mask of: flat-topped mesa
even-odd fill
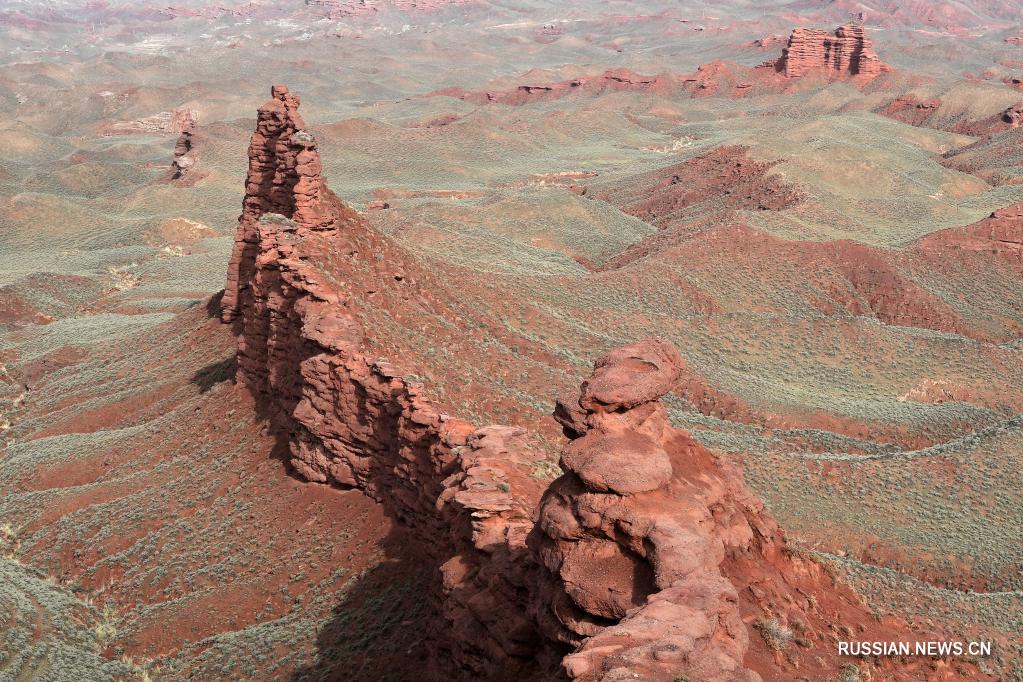
[[[880,61],[862,25],[853,22],[837,28],[833,34],[821,29],[800,28],[794,29],[779,59],[767,63],[789,78],[798,78],[812,72],[820,72],[839,77],[856,76],[872,77],[891,70],[889,66]]]
[[[222,319],[229,322],[237,317],[242,306],[242,298],[254,271],[254,262],[258,250],[260,218],[266,214],[277,214],[294,221],[298,230],[331,231],[338,227],[340,213],[350,210],[334,197],[326,187],[322,174],[322,166],[314,138],[305,129],[305,124],[298,111],[300,100],[283,85],[274,85],[271,90],[271,99],[259,108],[256,128],[248,150],[249,164],[244,201],[229,267],[227,284],[222,302]],[[324,201],[329,196],[333,201]]]

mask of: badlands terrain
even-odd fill
[[[0,680],[376,680],[459,679],[842,680],[1023,680],[1023,16],[1013,0],[686,2],[499,0],[353,0],[0,3]],[[838,641],[991,641],[990,656],[839,656]]]

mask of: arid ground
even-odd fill
[[[399,365],[405,381],[461,420],[521,427],[528,433],[531,477],[540,490],[559,475],[566,434],[551,414],[557,399],[576,395],[598,356],[650,336],[670,342],[681,354],[678,378],[662,401],[670,421],[728,466],[741,468],[747,486],[786,533],[787,548],[850,588],[877,622],[925,636],[994,642],[993,655],[959,661],[919,662],[900,679],[1023,679],[1023,16],[1014,0],[689,2],[505,0],[173,2],[0,0],[0,680],[414,679],[436,661],[435,565],[422,559],[423,531],[363,487],[309,482],[259,396],[237,381],[239,326],[222,323],[221,300],[244,198],[256,112],[279,82],[296,94],[328,186],[387,247],[327,255],[319,265],[326,283],[356,300],[366,355]],[[780,644],[761,620],[750,622],[746,665],[767,680],[891,679],[859,658],[836,662],[830,639]],[[834,29],[849,22],[865,29],[878,63],[854,57],[782,55],[794,28]]]

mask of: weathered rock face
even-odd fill
[[[671,427],[660,398],[677,384],[683,361],[675,348],[663,341],[647,339],[601,356],[578,396],[559,401],[555,415],[572,437],[560,457],[564,475],[547,487],[531,474],[542,455],[526,430],[503,426],[479,427],[448,415],[427,397],[422,385],[384,360],[366,355],[356,290],[409,287],[408,296],[416,295],[416,265],[326,189],[316,148],[297,113],[298,99],[277,85],[272,100],[262,107],[250,150],[250,169],[222,316],[239,328],[238,375],[285,446],[293,469],[307,480],[360,488],[422,538],[422,562],[436,567],[435,582],[422,588],[439,621],[429,634],[435,659],[421,672],[424,679],[552,679],[566,674],[577,679],[728,680],[790,679],[793,674],[835,674],[843,667],[832,646],[840,627],[857,628],[864,640],[888,641],[907,637],[902,626],[877,624],[852,592],[832,578],[817,562],[790,553],[777,524],[744,486],[737,468],[706,451],[685,432]],[[781,651],[749,631],[749,622],[789,634],[796,627],[810,652]],[[920,679],[887,663],[882,664],[887,679]]]
[[[271,213],[299,221],[306,230],[329,232],[335,230],[340,222],[352,219],[355,213],[339,202],[327,206],[324,200],[329,193],[321,176],[322,169],[314,138],[304,131],[305,124],[298,111],[300,100],[282,85],[272,87],[272,99],[259,109],[256,129],[248,149],[249,163],[245,197],[228,272],[228,281],[222,305],[223,320],[229,321],[237,317],[254,270],[259,237],[257,223],[261,216]]]
[[[780,58],[772,63],[775,69],[791,79],[816,71],[836,76],[875,76],[891,69],[878,58],[862,25],[851,23],[839,27],[833,34],[819,29],[798,28],[794,29]]]
[[[198,124],[199,116],[198,111],[191,109],[175,109],[171,114],[169,126],[169,131],[179,133],[195,129]]]
[[[957,252],[977,252],[988,253],[999,260],[1013,267],[1023,270],[1023,204],[1017,204],[994,211],[989,217],[969,226],[958,228],[950,228],[936,232],[922,239],[916,244],[916,248],[926,253],[931,253],[946,259]]]
[[[1020,102],[1004,110],[1001,115],[1001,119],[1003,123],[1007,124],[1009,128],[1018,128],[1023,121],[1023,102]]]
[[[388,265],[376,283],[361,282],[367,286],[415,286],[414,268],[325,187],[313,138],[303,131],[296,98],[281,86],[274,86],[272,100],[262,107],[250,150],[250,172],[221,314],[239,327],[238,380],[252,391],[276,432],[286,443],[292,468],[307,480],[359,488],[382,503],[389,512],[424,538],[423,561],[437,566],[437,584],[422,587],[441,620],[434,634],[437,659],[425,674],[429,680],[456,677],[523,679],[555,671],[562,654],[542,645],[525,613],[527,576],[534,565],[524,543],[532,524],[530,514],[543,485],[529,474],[538,457],[521,429],[497,426],[481,429],[446,415],[422,395],[422,386],[385,361],[362,353],[364,332],[357,318],[357,302],[317,266],[336,256],[349,263],[359,252]],[[395,269],[407,273],[399,283],[393,275]]]
[[[190,115],[186,122],[182,123],[182,127],[176,142],[174,152],[174,158],[172,162],[172,180],[180,180],[185,178],[194,168],[196,162],[195,153],[199,135],[196,118]]]
[[[171,133],[179,133],[194,127],[198,120],[199,115],[197,111],[192,109],[177,109],[170,111],[163,111],[153,115],[133,120],[114,121],[104,125],[101,129],[103,135],[118,135],[144,133],[162,134]],[[113,92],[106,91],[98,95],[105,104],[110,104],[119,99],[125,100],[129,95],[123,94],[117,98]]]
[[[538,604],[537,620],[547,636],[579,647],[563,664],[571,677],[598,677],[627,671],[644,679],[671,679],[672,674],[703,680],[760,680],[760,676],[744,666],[750,638],[743,621],[736,587],[721,570],[727,551],[757,551],[783,541],[779,530],[756,499],[744,490],[736,472],[715,460],[685,433],[671,427],[659,398],[677,382],[683,363],[676,349],[662,341],[648,340],[618,349],[597,360],[592,378],[585,383],[572,418],[567,420],[564,400],[560,418],[577,437],[565,448],[561,464],[566,473],[545,492],[531,543],[545,569],[544,598]]]
[[[538,602],[537,618],[547,636],[580,648],[565,660],[566,671],[574,678],[608,673],[607,663],[651,680],[666,677],[671,670],[703,680],[760,680],[742,664],[750,639],[742,621],[735,588],[719,571],[726,550],[723,539],[748,543],[754,533],[744,518],[738,501],[749,502],[734,481],[714,480],[716,466],[693,480],[685,480],[696,445],[685,433],[672,428],[659,398],[677,382],[682,364],[678,351],[664,341],[648,340],[618,349],[598,359],[592,378],[584,383],[571,429],[580,434],[564,450],[561,464],[566,473],[545,492],[531,543],[544,567],[544,598]],[[711,506],[725,506],[715,519]]]

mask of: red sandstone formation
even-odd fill
[[[905,95],[894,99],[877,112],[882,115],[915,126],[925,126],[943,103],[939,98],[933,98],[926,100],[920,100],[912,95]]]
[[[663,74],[652,76],[643,76],[626,69],[612,69],[599,75],[587,76],[551,83],[522,85],[506,90],[470,91],[455,87],[438,90],[424,96],[449,96],[480,105],[497,103],[518,106],[536,102],[558,99],[573,93],[597,94],[609,91],[646,91],[669,95],[684,93],[696,97],[718,94],[726,94],[737,97],[745,96],[753,85],[778,85],[765,78],[763,70],[749,69],[730,62],[717,60],[700,66],[694,74],[683,75]]]
[[[971,144],[948,151],[937,159],[941,165],[964,173],[972,174],[993,186],[1020,184],[1021,179],[1016,171],[1020,142],[1023,138],[1023,128],[997,130],[991,131],[990,126],[981,123],[981,130],[977,133],[984,136]],[[997,122],[999,126],[1004,124]]]
[[[278,214],[301,221],[304,228],[315,231],[334,232],[343,222],[355,220],[356,213],[339,202],[324,202],[325,197],[333,197],[320,175],[322,169],[314,138],[304,130],[305,124],[298,112],[299,98],[289,92],[287,86],[280,85],[272,87],[272,99],[259,109],[256,129],[249,146],[249,165],[243,209],[228,270],[228,281],[222,305],[222,316],[225,321],[234,320],[244,302],[244,295],[253,275],[259,237],[258,221],[265,214]]]
[[[785,182],[780,175],[770,172],[778,162],[761,162],[750,157],[748,147],[725,145],[678,163],[621,181],[612,188],[595,194],[598,198],[615,203],[625,212],[663,229],[671,222],[685,216],[686,210],[698,206],[705,209],[712,204],[714,212],[746,210],[778,211],[797,205],[804,197],[796,187]]]
[[[999,112],[977,120],[967,120],[959,122],[947,129],[953,132],[976,136],[987,136],[1018,128],[1023,121],[1023,102],[1019,102]]]
[[[194,112],[188,112],[188,116],[172,122],[172,129],[180,127],[180,133],[175,145],[174,156],[172,163],[172,180],[181,180],[192,173],[196,160],[195,154],[200,135],[198,131],[197,120]]]
[[[726,145],[672,165],[625,179],[590,193],[597,198],[613,203],[623,211],[657,227],[658,232],[635,243],[603,265],[602,270],[616,269],[685,240],[703,229],[709,229],[725,221],[734,212],[752,210],[779,211],[795,206],[803,200],[803,193],[771,170],[778,162],[758,161],[750,157],[748,147]],[[713,311],[716,305],[693,291],[694,297],[705,311]]]
[[[794,29],[780,58],[768,64],[789,78],[797,78],[816,71],[839,77],[852,76],[873,77],[891,69],[877,57],[862,25],[851,23],[839,27],[833,34],[823,30],[802,28]]]
[[[449,625],[437,646],[451,660],[436,665],[445,669],[455,665],[474,677],[496,677],[498,672],[532,674],[538,665],[556,666],[560,656],[539,654],[532,625],[514,615],[527,600],[519,594],[527,568],[522,567],[531,506],[540,495],[540,482],[529,476],[534,459],[521,430],[502,427],[477,430],[466,422],[448,416],[422,396],[422,387],[389,363],[362,354],[363,329],[355,316],[357,300],[308,261],[367,253],[371,261],[409,274],[415,271],[387,241],[371,232],[357,215],[325,188],[313,139],[303,131],[296,98],[282,86],[274,86],[272,100],[262,107],[250,150],[250,173],[223,305],[223,318],[239,322],[238,379],[259,398],[276,429],[287,441],[292,467],[307,480],[359,487],[384,504],[390,514],[421,533],[431,545],[423,559],[438,564],[435,599]],[[362,282],[366,286],[415,287],[414,278],[383,273],[376,283]]]
[[[786,39],[781,35],[771,34],[755,40],[748,44],[749,47],[766,48],[782,43]]]
[[[188,109],[176,109],[172,111],[166,111],[140,119],[125,121],[117,121],[106,125],[101,128],[101,135],[122,135],[144,133],[180,133],[195,126],[198,116],[196,111]],[[103,95],[111,95],[114,93],[103,93]]]
[[[734,63],[720,60],[716,60],[699,66],[696,73],[682,77],[682,85],[691,96],[696,97],[715,95],[730,95],[736,97],[742,97],[748,94],[754,83],[762,84],[763,80],[755,70],[749,70]]]
[[[169,131],[179,133],[192,130],[198,125],[198,111],[190,109],[177,109],[171,112],[171,117],[169,125]]]
[[[814,678],[830,669],[823,659],[796,661],[783,640],[797,631],[805,647],[827,657],[828,642],[840,637],[837,622],[860,621],[856,629],[876,637],[912,637],[898,624],[861,621],[862,606],[854,594],[811,560],[790,551],[780,528],[760,502],[743,485],[739,469],[701,447],[687,432],[672,427],[660,399],[678,380],[683,361],[674,347],[660,340],[646,340],[612,351],[596,361],[593,376],[583,384],[579,401],[560,400],[556,416],[573,439],[563,452],[561,464],[566,473],[547,488],[529,544],[542,564],[539,602],[532,608],[543,635],[576,647],[562,664],[571,678],[727,681]],[[931,673],[886,661],[879,672],[884,680],[956,677],[945,671]]]
[[[172,166],[173,174],[172,179],[181,179],[194,165],[194,159],[190,154],[193,148],[193,131],[188,130],[181,133],[176,141]]]
[[[996,113],[977,119],[958,117],[950,112],[941,112],[943,101],[937,97],[921,100],[913,95],[903,95],[888,102],[874,111],[880,114],[911,125],[931,128],[980,137],[990,136],[1020,127],[1023,122],[1023,102],[1019,102]],[[1006,81],[1010,86],[1020,90],[1021,85],[1016,78]]]
[[[424,678],[551,679],[563,673],[581,680],[750,680],[833,676],[847,663],[836,656],[835,642],[853,632],[863,641],[894,641],[913,637],[901,622],[877,622],[851,591],[814,560],[798,556],[761,503],[744,487],[738,468],[701,447],[687,432],[673,428],[659,399],[678,383],[682,362],[677,349],[660,340],[641,341],[601,356],[577,399],[560,400],[556,416],[572,437],[561,457],[564,475],[547,488],[530,472],[542,455],[524,429],[499,426],[477,429],[428,399],[421,383],[365,352],[357,292],[390,287],[417,295],[414,264],[326,189],[315,144],[297,114],[298,99],[277,85],[272,100],[262,107],[250,150],[250,170],[223,310],[225,320],[239,320],[238,378],[251,392],[288,450],[293,468],[306,479],[359,487],[422,538],[422,562],[437,566],[437,583],[422,586],[440,621],[430,635],[435,656]],[[893,680],[956,679],[944,663],[888,661],[859,664]],[[351,264],[367,259],[360,282]]]
[[[663,92],[679,85],[675,78],[667,75],[653,76],[642,76],[626,69],[613,69],[596,76],[587,76],[554,83],[530,85],[521,85],[513,89],[501,91],[469,91],[455,87],[437,91],[427,96],[450,96],[479,105],[495,103],[513,105],[522,105],[527,103],[560,98],[572,92],[595,92],[630,90],[650,90]]]
[[[672,428],[659,398],[677,382],[682,361],[676,349],[663,341],[645,341],[621,348],[600,358],[566,424],[576,436],[561,456],[565,474],[545,492],[532,544],[546,571],[537,618],[546,636],[578,647],[563,663],[570,677],[598,678],[617,670],[650,679],[667,679],[672,672],[702,680],[759,680],[743,663],[750,642],[734,585],[720,571],[727,543],[751,544],[756,534],[743,517],[743,504],[755,515],[760,505],[732,481],[719,480],[716,462],[706,470],[694,465],[698,446],[685,433]],[[774,542],[781,533],[758,522],[758,529]]]
[[[966,227],[945,229],[928,235],[916,243],[916,248],[922,252],[947,258],[957,253],[968,252],[987,253],[1012,266],[1023,271],[1023,204],[1016,204],[993,212],[989,217]]]
[[[916,281],[918,271],[944,268],[919,258],[920,252],[880,248],[846,240],[791,242],[751,228],[740,212],[756,210],[780,211],[797,205],[803,200],[801,190],[770,171],[775,163],[752,159],[744,146],[722,146],[668,167],[588,188],[589,193],[658,228],[597,268],[603,272],[634,267],[642,260],[679,248],[676,257],[705,262],[719,259],[722,253],[734,253],[734,257],[755,262],[783,262],[800,273],[801,282],[812,284],[811,290],[799,285],[805,301],[826,315],[873,316],[885,324],[933,329],[998,343],[1016,335],[1012,324],[989,324],[963,318],[960,310]],[[685,290],[695,309],[710,316],[722,310],[721,301],[683,277],[671,283]],[[1011,234],[973,242],[969,249],[995,251],[1018,258],[1011,227],[1001,227]],[[996,214],[1004,217],[1016,209],[1007,209]]]

